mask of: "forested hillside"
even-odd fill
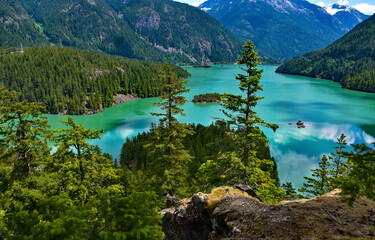
[[[8,0],[3,3],[0,12],[2,16],[0,24],[4,29],[0,29],[0,37],[8,40],[0,42],[0,46],[19,46],[21,42],[26,46],[31,46],[45,44],[60,45],[124,56],[124,57],[163,62],[167,61],[177,63],[189,64],[199,61],[233,63],[240,54],[241,43],[215,19],[207,14],[189,5],[167,0],[142,1],[102,0],[80,0],[76,1],[68,0],[37,1],[33,0]]]
[[[114,95],[119,94],[132,94],[139,97],[153,97],[157,96],[161,93],[155,89],[160,83],[158,76],[158,71],[161,65],[156,63],[125,60],[121,58],[105,56],[86,52],[70,48],[52,47],[35,47],[33,48],[25,48],[23,53],[19,52],[11,54],[7,54],[0,57],[0,84],[2,84],[9,90],[17,91],[22,93],[20,100],[27,100],[31,102],[40,102],[46,106],[46,112],[54,114],[60,113],[75,114],[86,114],[100,111],[104,108],[111,106],[115,103]],[[182,77],[186,78],[189,74],[180,68],[176,68],[176,72]]]
[[[20,44],[28,45],[39,44],[47,44],[48,42],[47,38],[37,29],[32,19],[27,12],[17,0],[2,0],[0,3],[0,46],[20,46]]]
[[[295,58],[280,66],[275,72],[282,73],[293,74],[319,78],[329,79],[340,83],[345,88],[362,91],[371,92],[375,92],[375,14],[368,19],[359,24],[344,36],[323,50],[309,53],[301,57]]]
[[[129,0],[124,8],[118,9],[133,29],[150,42],[161,46],[169,51],[182,51],[195,58],[200,62],[235,62],[241,49],[242,45],[223,25],[209,15],[203,12],[197,8],[193,8],[189,5],[167,0]]]

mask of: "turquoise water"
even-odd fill
[[[271,152],[277,162],[281,182],[292,181],[295,187],[301,187],[303,180],[303,176],[310,175],[310,169],[316,167],[322,155],[332,152],[336,140],[342,132],[346,135],[348,143],[375,142],[375,138],[362,130],[360,126],[367,125],[370,131],[375,130],[375,94],[358,92],[339,88],[339,84],[326,80],[279,74],[275,73],[276,66],[261,66],[264,70],[262,81],[264,91],[260,95],[265,97],[259,104],[256,109],[260,116],[270,123],[277,123],[280,127],[275,134],[267,129],[265,132],[270,141]],[[92,129],[104,129],[101,139],[93,141],[106,152],[110,153],[114,158],[118,158],[122,145],[126,138],[134,136],[138,133],[147,130],[152,122],[157,122],[157,119],[149,114],[158,110],[151,104],[159,98],[148,98],[125,103],[106,109],[102,113],[85,116],[74,116],[76,122]],[[218,65],[208,69],[202,68],[185,67],[191,74],[188,85],[191,90],[185,96],[189,100],[184,107],[187,116],[179,119],[183,122],[193,122],[207,125],[216,119],[224,116],[220,111],[221,107],[217,103],[203,104],[192,104],[193,95],[210,92],[227,92],[239,94],[235,74],[242,72],[239,65]],[[49,115],[49,122],[53,128],[61,128],[62,124],[57,121],[68,117]],[[301,119],[307,128],[301,129],[296,128],[295,123]]]

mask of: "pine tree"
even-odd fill
[[[264,97],[257,96],[257,91],[263,91],[262,87],[260,84],[262,69],[257,69],[257,67],[260,63],[258,62],[257,51],[254,50],[254,46],[249,39],[244,46],[244,50],[242,52],[242,58],[238,60],[237,64],[243,64],[247,67],[244,70],[247,74],[239,74],[235,77],[239,82],[239,89],[243,92],[245,96],[235,95],[228,93],[223,93],[222,104],[224,108],[223,112],[229,119],[229,123],[234,125],[237,130],[234,138],[238,145],[238,150],[237,155],[241,160],[245,167],[242,177],[243,183],[249,183],[249,168],[258,167],[257,165],[259,161],[256,157],[256,143],[265,144],[268,142],[265,136],[259,127],[259,126],[268,127],[275,131],[278,127],[278,125],[266,123],[263,119],[259,117],[257,113],[254,109],[258,103]]]
[[[347,158],[348,172],[343,178],[342,182],[342,186],[343,194],[350,195],[349,202],[351,205],[355,200],[355,199],[361,196],[365,196],[370,199],[375,200],[375,160],[375,151],[374,147],[367,146],[366,144],[357,144],[353,145],[354,151],[346,154]],[[375,143],[372,144],[375,146]]]
[[[154,139],[146,146],[150,151],[150,158],[153,158],[150,168],[152,174],[157,176],[160,190],[167,196],[177,197],[175,195],[181,197],[185,195],[187,188],[188,165],[192,158],[189,153],[184,147],[182,142],[186,135],[194,133],[188,125],[177,122],[177,115],[184,116],[183,109],[179,106],[185,104],[186,98],[180,95],[190,90],[185,87],[187,81],[180,78],[174,73],[174,68],[166,62],[161,68],[159,77],[163,80],[159,89],[162,93],[160,97],[161,101],[154,104],[160,107],[162,113],[152,113],[152,115],[160,117],[159,124],[154,130]],[[167,200],[167,207],[171,207],[171,202]]]
[[[330,172],[329,172],[331,180],[330,179],[331,187],[334,188],[340,188],[342,183],[342,177],[344,176],[348,169],[348,167],[344,157],[345,153],[344,149],[345,149],[347,144],[345,139],[345,135],[341,134],[339,138],[337,138],[337,146],[334,146],[335,152],[331,153],[329,156],[329,160],[331,164],[330,168]]]
[[[283,183],[281,187],[285,190],[286,193],[285,198],[290,199],[294,199],[298,196],[297,195],[296,191],[291,182],[285,182],[287,183]]]
[[[59,179],[61,187],[67,192],[71,198],[79,203],[86,203],[92,195],[98,194],[104,191],[121,191],[121,187],[115,185],[116,175],[116,170],[113,165],[111,158],[107,155],[102,153],[99,147],[90,144],[87,140],[98,138],[102,130],[94,130],[86,129],[81,125],[76,124],[70,116],[67,121],[60,121],[70,128],[56,131],[59,134],[56,138],[57,151],[54,153],[53,158],[47,165],[48,171],[59,173]],[[107,187],[112,184],[111,188]]]
[[[244,46],[242,53],[242,58],[238,60],[238,64],[245,65],[244,70],[247,74],[239,74],[235,77],[239,82],[238,86],[244,95],[236,95],[228,93],[223,93],[221,105],[224,107],[223,112],[229,120],[226,122],[233,128],[228,133],[235,144],[235,153],[231,152],[222,151],[218,160],[210,160],[203,164],[198,172],[198,177],[205,180],[208,186],[212,185],[217,186],[228,184],[249,184],[257,190],[259,194],[266,198],[270,198],[271,203],[285,192],[275,186],[275,181],[271,177],[271,173],[274,165],[272,159],[258,159],[257,152],[269,142],[259,126],[270,128],[275,131],[279,127],[275,124],[271,124],[267,123],[260,117],[254,109],[258,103],[263,97],[257,96],[257,92],[263,90],[260,82],[262,70],[256,69],[259,64],[257,54],[251,41],[249,39]]]
[[[311,197],[323,195],[327,193],[333,189],[330,182],[330,178],[329,174],[330,164],[328,157],[324,154],[319,164],[318,162],[319,166],[317,169],[313,169],[311,170],[312,174],[312,177],[308,177],[304,176],[308,183],[304,183],[301,189],[298,190],[301,192],[307,194],[306,197]]]
[[[41,115],[41,112],[44,108],[38,103],[30,103],[26,101],[18,102],[19,94],[15,92],[11,92],[0,86],[0,123],[1,127],[0,134],[0,157],[1,163],[11,163],[12,167],[12,176],[15,178],[29,175],[48,158],[50,149],[47,144],[47,140],[51,138],[51,133],[46,118]]]

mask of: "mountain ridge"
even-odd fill
[[[342,87],[354,90],[369,92],[375,92],[375,14],[359,24],[345,35],[327,47],[321,50],[308,53],[303,56],[295,58],[278,67],[276,72],[289,74],[300,75],[311,77],[329,79],[340,83]]]
[[[0,12],[0,26],[7,30],[6,32],[0,30],[0,39],[5,38],[9,40],[0,42],[0,46],[19,46],[22,42],[24,46],[49,45],[60,45],[98,52],[103,52],[115,55],[142,60],[150,60],[160,62],[168,61],[174,63],[189,64],[199,61],[205,62],[230,63],[235,62],[241,51],[242,43],[237,39],[215,19],[207,14],[193,7],[186,4],[165,0],[129,0],[125,1],[119,0],[60,0],[43,1],[25,0],[6,0]],[[19,21],[12,25],[6,22],[7,18],[16,19],[21,14],[27,21]],[[188,35],[192,40],[184,42],[179,39]],[[167,15],[178,15],[180,19],[173,19]],[[200,28],[192,28],[194,24],[200,24]]]
[[[333,3],[323,8],[326,10],[326,11],[338,19],[348,30],[349,31],[359,23],[371,16],[369,16],[359,11],[353,7],[345,5],[341,5],[337,3]]]
[[[345,34],[349,30],[337,18],[329,14],[326,10],[319,6],[303,0],[252,0],[248,1],[234,0],[229,2],[224,0],[208,0],[199,6],[200,9],[204,10],[213,16],[226,26],[231,32],[241,40],[251,39],[261,54],[279,59],[289,59],[298,55],[325,47]]]

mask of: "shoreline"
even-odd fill
[[[67,114],[65,110],[65,112],[60,112],[56,114],[47,113],[45,113],[50,115],[69,116],[81,116],[92,115],[103,112],[105,108],[106,109],[123,103],[141,99],[143,98],[138,97],[134,94],[126,94],[128,95],[121,94],[117,94],[113,96],[115,100],[115,101],[111,106],[104,108],[101,105],[99,110],[95,112],[93,110],[89,109],[83,114]]]

